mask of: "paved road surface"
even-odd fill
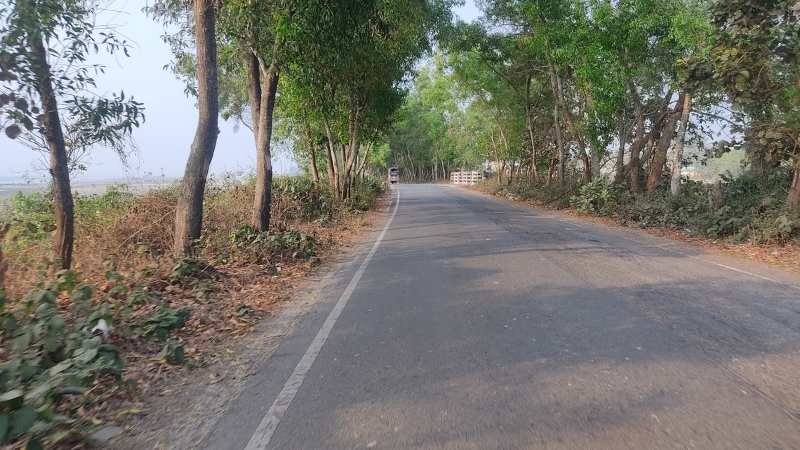
[[[198,446],[205,449],[260,448],[281,449],[588,449],[800,449],[800,276],[754,262],[735,259],[631,231],[597,225],[557,213],[540,211],[448,186],[398,185],[399,205],[377,248],[369,247],[325,289],[314,312],[289,335],[250,380],[247,388]],[[365,268],[363,262],[370,248],[376,249]]]

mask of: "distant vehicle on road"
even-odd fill
[[[388,169],[388,180],[390,184],[394,184],[398,182],[399,182],[399,172],[398,168],[394,167]]]

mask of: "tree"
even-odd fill
[[[800,10],[795,3],[785,0],[718,0],[712,4],[710,11],[712,23],[715,27],[715,40],[709,60],[694,62],[693,73],[709,76],[713,82],[719,84],[737,110],[738,118],[743,125],[735,129],[743,134],[744,145],[756,165],[763,167],[770,161],[774,164],[787,160],[792,168],[792,179],[787,198],[787,206],[796,213],[800,213],[800,116],[797,106],[800,101],[800,69],[797,61],[800,50]]]
[[[49,171],[52,176],[56,226],[54,249],[57,262],[63,269],[71,266],[74,236],[73,221],[74,212],[70,181],[70,155],[97,145],[111,146],[121,153],[132,132],[144,119],[142,105],[131,98],[126,100],[124,95],[111,99],[90,95],[89,88],[96,86],[91,71],[102,72],[102,66],[85,64],[89,55],[103,47],[110,53],[122,51],[127,55],[126,43],[109,31],[98,32],[93,20],[101,5],[92,1],[64,0],[6,0],[0,4],[1,31],[0,50],[0,126],[5,128],[5,134],[12,139],[22,136],[28,141],[45,145],[50,159]],[[70,117],[67,130],[72,140],[66,142],[62,115]]]
[[[187,92],[197,93],[199,114],[197,127],[181,184],[176,208],[175,235],[173,251],[176,256],[193,255],[194,247],[202,232],[204,194],[209,168],[215,149],[218,134],[219,106],[219,83],[218,76],[216,23],[218,2],[214,0],[194,0],[191,10],[183,1],[161,0],[144,9],[147,13],[168,23],[176,24],[180,27],[177,35],[165,36],[182,68],[177,68],[176,73],[182,73],[187,65],[194,65],[195,78],[187,83]],[[192,46],[195,54],[190,57]]]

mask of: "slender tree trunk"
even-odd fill
[[[685,94],[681,94],[678,100],[678,104],[669,117],[663,129],[651,164],[651,168],[646,187],[646,191],[649,196],[653,193],[658,182],[661,179],[667,158],[669,147],[674,135],[683,105]]]
[[[550,75],[550,81],[553,94],[553,113],[558,153],[558,181],[564,181],[565,171],[565,157],[564,138],[560,123],[559,105],[557,79],[554,65],[549,50],[547,50],[546,53]]]
[[[265,77],[261,103],[262,107],[259,123],[259,136],[256,155],[256,174],[255,195],[251,220],[251,226],[260,232],[269,230],[271,215],[271,201],[273,170],[271,163],[271,138],[273,126],[273,116],[279,78],[279,74],[273,63],[265,73]]]
[[[630,131],[627,127],[623,118],[620,122],[619,137],[619,149],[615,164],[615,172],[614,183],[618,184],[623,181],[624,161],[625,148],[627,144],[627,139]]]
[[[190,255],[193,251],[193,245],[200,236],[202,227],[204,193],[208,172],[215,148],[218,134],[218,84],[214,0],[194,0],[194,11],[196,40],[199,119],[194,140],[192,144],[180,190],[176,211],[174,254],[179,255]]]
[[[249,51],[247,57],[247,78],[248,96],[251,112],[251,122],[252,130],[254,135],[255,145],[258,146],[259,132],[259,127],[261,108],[261,103],[262,95],[259,63],[258,58],[253,51]]]
[[[640,160],[639,162],[640,153],[644,143],[644,116],[642,104],[636,87],[632,80],[628,80],[628,84],[634,104],[634,112],[637,130],[636,133],[636,139],[631,147],[631,156],[629,164],[630,168],[630,182],[631,192],[636,193],[640,192],[639,185],[639,176]]]
[[[74,206],[69,177],[68,159],[63,131],[58,111],[57,99],[54,91],[50,65],[47,61],[47,52],[41,35],[31,38],[31,46],[32,54],[31,63],[36,69],[36,87],[42,102],[42,122],[50,158],[50,172],[53,182],[53,191],[55,203],[55,211],[56,227],[54,239],[54,251],[56,261],[62,269],[69,269],[71,264],[74,236]]]
[[[335,144],[330,126],[324,111],[322,114],[323,124],[327,138],[327,146],[328,168],[329,180],[334,191],[334,195],[337,200],[341,200],[342,198],[338,180],[338,163],[335,151]]]
[[[534,126],[533,113],[530,101],[530,84],[532,79],[530,75],[527,75],[526,80],[525,101],[526,123],[526,129],[531,147],[531,174],[533,178],[533,183],[538,183],[538,169],[536,165],[536,151],[534,133]]]
[[[687,91],[684,95],[684,101],[681,116],[681,121],[676,140],[674,152],[671,181],[671,193],[674,195],[678,195],[680,190],[681,180],[680,176],[685,137],[691,110],[691,94]]]
[[[356,107],[356,110],[350,126],[350,140],[346,150],[347,155],[343,155],[343,159],[345,164],[344,169],[344,193],[343,197],[346,199],[350,197],[353,181],[352,175],[355,162],[358,151],[358,142],[360,130],[360,107]]]
[[[574,138],[578,146],[578,150],[580,157],[583,162],[583,174],[584,182],[587,183],[591,180],[591,175],[588,157],[582,137],[578,131],[571,112],[566,102],[561,80],[560,76],[555,72],[558,99],[561,103],[568,129]]]
[[[790,210],[796,214],[800,213],[800,155],[795,155],[795,166],[793,174],[793,179],[788,194],[787,203]]]
[[[310,169],[312,174],[312,178],[315,184],[319,182],[319,177],[317,165],[316,148],[307,125],[307,123],[303,130],[306,138],[307,144],[309,146],[310,164]]]
[[[372,142],[369,142],[366,147],[365,152],[360,164],[358,171],[359,176],[363,179],[364,175],[365,175],[366,167],[370,153],[370,151],[372,146]]]

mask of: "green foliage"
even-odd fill
[[[2,325],[2,342],[5,361],[0,366],[0,443],[6,444],[27,440],[31,443],[50,445],[82,437],[81,419],[73,413],[85,402],[92,399],[82,395],[97,382],[107,382],[104,376],[119,381],[124,362],[114,346],[103,343],[101,336],[92,336],[90,329],[104,315],[103,306],[84,308],[93,293],[90,287],[78,284],[78,275],[74,272],[62,270],[57,274],[58,278],[48,285],[33,289],[21,304],[11,304],[0,292],[0,321]],[[64,315],[60,313],[56,300],[63,293],[68,295],[76,305],[72,311],[78,316],[73,329],[68,328]]]
[[[333,215],[335,203],[335,199],[333,193],[328,184],[324,183],[314,183],[310,177],[276,177],[273,181],[273,195],[280,196],[291,199],[300,211],[299,216],[309,220],[314,220],[322,218],[329,218]]]
[[[314,247],[317,243],[316,239],[312,236],[293,231],[280,232],[272,231],[260,232],[248,226],[243,226],[230,235],[230,242],[241,260],[253,263],[268,263],[274,260],[298,259],[316,261]]]
[[[570,205],[578,211],[582,213],[596,215],[608,215],[614,210],[615,206],[614,192],[611,183],[605,178],[599,178],[591,182],[583,185],[579,190],[577,195],[570,197]]]
[[[155,338],[162,342],[166,341],[169,335],[174,331],[182,329],[185,325],[190,316],[190,312],[185,309],[177,309],[165,307],[159,307],[155,314],[135,326],[133,330],[136,335],[148,340]]]
[[[345,200],[345,208],[351,211],[366,211],[372,208],[378,197],[382,195],[386,189],[386,185],[384,181],[376,177],[367,176],[362,179],[358,180],[349,198]]]

